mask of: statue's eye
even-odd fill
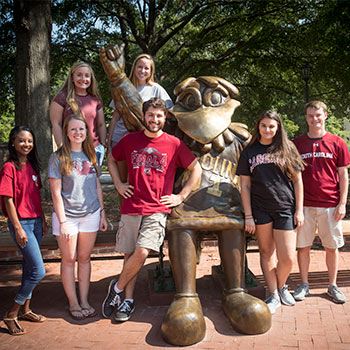
[[[222,105],[226,103],[226,97],[221,91],[217,90],[207,89],[209,90],[205,91],[203,101],[204,105],[210,107],[217,107]]]
[[[178,103],[183,107],[188,110],[194,110],[201,106],[202,102],[202,99],[199,90],[193,87],[190,87],[181,92],[177,99],[177,103]]]

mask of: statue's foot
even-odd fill
[[[197,293],[186,294],[184,293],[175,294],[175,299],[170,306],[161,327],[162,336],[166,342],[175,345],[183,346],[195,344],[203,339],[205,335],[206,327],[200,302]]]
[[[244,290],[239,288],[240,289],[225,290],[222,302],[223,309],[232,326],[237,332],[245,334],[259,334],[267,332],[271,326],[271,314],[266,304],[261,300],[248,294]]]

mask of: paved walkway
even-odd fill
[[[310,349],[350,349],[350,252],[340,252],[339,283],[349,302],[342,305],[335,305],[326,297],[327,277],[323,251],[312,251],[311,262],[311,296],[294,307],[282,306],[273,317],[272,327],[266,334],[254,336],[241,335],[232,330],[221,309],[220,292],[211,275],[211,266],[220,264],[216,247],[206,247],[203,252],[197,275],[197,285],[205,317],[207,329],[206,336],[203,341],[187,348],[192,349]],[[48,319],[44,324],[35,324],[23,321],[22,325],[28,333],[19,337],[11,337],[0,320],[0,350],[27,349],[50,349],[54,350],[89,349],[97,350],[120,349],[151,349],[178,348],[166,344],[161,337],[160,326],[168,306],[151,306],[149,302],[148,279],[148,270],[155,267],[157,259],[149,258],[139,277],[136,289],[136,309],[130,321],[120,324],[102,317],[101,312],[94,318],[79,322],[71,319],[68,314],[66,301],[59,275],[59,263],[46,263],[47,275],[34,292],[32,306],[35,311],[44,314]],[[112,275],[121,271],[122,260],[93,261],[91,292],[91,304],[99,309]],[[7,267],[0,267],[0,319],[5,311],[5,306],[11,302],[19,284],[21,272]],[[262,280],[258,253],[248,253],[249,268]],[[292,290],[299,281],[296,262],[289,283]]]

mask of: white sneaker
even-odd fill
[[[279,307],[281,306],[281,302],[279,296],[274,295],[276,294],[271,294],[265,301],[269,309],[271,314],[274,314]]]
[[[328,288],[327,294],[331,297],[332,301],[338,304],[342,304],[346,302],[346,299],[344,295],[339,289],[336,285],[329,285]]]
[[[288,290],[288,285],[284,284],[281,288],[278,288],[278,292],[280,299],[280,300],[284,305],[293,306],[296,304],[295,300],[291,294]]]
[[[303,282],[297,287],[297,288],[294,293],[293,296],[296,301],[301,301],[305,299],[305,297],[309,295],[310,294],[309,290],[309,286],[307,283]]]

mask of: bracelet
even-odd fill
[[[248,215],[244,217],[246,218],[244,219],[249,219],[254,217],[252,215]]]
[[[64,222],[58,222],[61,224],[67,223],[67,221],[62,221]]]
[[[99,212],[101,212],[106,209],[104,208],[103,208],[99,210],[101,211]]]

